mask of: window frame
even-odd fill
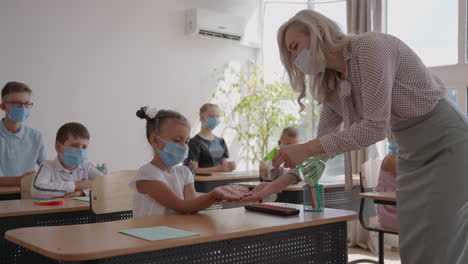
[[[468,83],[468,75],[466,74],[468,71],[468,38],[467,29],[468,17],[467,19],[468,11],[467,0],[458,0],[458,64],[450,65],[427,67],[438,77],[439,77],[446,87],[457,89],[457,104],[461,110],[466,114],[468,111],[467,97]],[[385,18],[388,17],[386,4],[384,5],[385,11],[384,9]],[[384,27],[385,32],[388,32],[386,26],[386,22],[385,20]]]

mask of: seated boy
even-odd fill
[[[1,98],[0,109],[5,112],[5,116],[0,123],[0,186],[20,186],[22,176],[35,170],[36,165],[47,159],[47,154],[41,133],[38,131],[22,124],[29,116],[33,105],[31,98],[32,91],[26,84],[17,82],[8,82],[3,88],[1,92]]]
[[[260,162],[260,176],[263,180],[268,181],[273,181],[284,173],[281,171],[277,171],[271,164],[271,160],[276,152],[273,150],[265,157],[263,161]],[[280,147],[293,144],[299,144],[299,133],[296,127],[289,126],[289,127],[284,128],[278,141],[278,146]]]
[[[278,143],[279,146],[282,146],[294,144],[299,144],[299,133],[297,128],[292,126],[291,126],[284,128],[282,132],[279,140]]]
[[[91,180],[104,174],[98,170],[87,160],[88,156],[87,149],[89,143],[90,137],[89,133],[85,126],[79,123],[68,123],[59,128],[57,133],[55,146],[57,153],[57,159],[46,161],[42,163],[37,174],[33,180],[31,188],[31,193],[33,198],[45,199],[57,197],[72,197],[89,195],[89,190],[91,187]]]

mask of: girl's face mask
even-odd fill
[[[159,139],[166,143],[165,147],[161,150],[159,150],[159,156],[162,161],[165,165],[166,167],[170,168],[182,162],[188,155],[188,148],[186,145],[185,147],[175,143],[166,141],[162,139],[162,138],[158,136]]]

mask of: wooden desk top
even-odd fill
[[[76,261],[96,259],[163,249],[235,238],[262,234],[324,224],[351,220],[356,218],[356,212],[350,211],[326,208],[323,212],[302,212],[295,216],[284,217],[248,211],[241,207],[229,209],[204,211],[196,214],[186,215],[166,215],[145,217],[133,219],[99,223],[77,225],[42,227],[22,228],[7,231],[5,237],[10,241],[53,259],[68,261]],[[157,241],[148,241],[117,232],[124,229],[151,227],[155,226],[167,226],[201,234],[197,236]],[[290,207],[302,208],[302,205],[284,204]]]
[[[89,202],[86,202],[75,200],[72,198],[64,198],[65,202],[63,205],[52,205],[48,206],[44,205],[40,206],[34,204],[34,199],[10,200],[0,201],[0,217],[19,216],[23,215],[44,214],[49,213],[66,212],[88,210],[91,208]]]
[[[284,189],[282,190],[285,191],[302,191],[305,184],[304,182],[301,182],[296,184],[290,185]],[[323,184],[325,189],[334,188],[341,188],[345,186],[345,184],[341,183],[336,183],[326,182],[324,183]],[[254,188],[260,184],[262,182],[256,181],[254,182],[245,182],[235,183],[237,184],[244,187],[250,188]],[[359,178],[357,178],[353,177],[353,185],[355,186],[359,185]]]
[[[15,187],[0,187],[0,195],[3,194],[9,194],[20,193],[20,187],[19,187],[13,186]]]
[[[366,193],[359,193],[360,197],[376,200],[389,201],[396,202],[396,192],[368,192]]]
[[[253,170],[251,171],[240,171],[226,172],[212,173],[212,175],[208,176],[203,176],[195,175],[195,182],[208,181],[230,180],[243,179],[259,179],[259,171]]]

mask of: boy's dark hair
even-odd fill
[[[1,98],[3,99],[6,95],[14,93],[18,93],[25,92],[31,94],[32,92],[32,91],[26,84],[19,82],[12,81],[7,83],[6,83],[1,92]]]
[[[148,142],[150,142],[150,135],[154,132],[159,133],[160,129],[166,120],[170,119],[174,119],[180,121],[190,129],[190,125],[187,119],[181,114],[175,111],[171,110],[159,110],[154,118],[150,118],[146,113],[147,106],[141,108],[136,112],[136,116],[147,121],[146,124],[146,134]]]
[[[284,128],[281,134],[281,139],[284,136],[293,137],[297,137],[299,133],[297,128],[292,126],[291,126]]]
[[[203,105],[200,109],[200,114],[204,113],[205,112],[210,108],[212,107],[216,107],[219,108],[219,106],[215,104],[209,103],[207,103]]]
[[[72,123],[67,123],[61,126],[58,131],[56,137],[56,141],[61,143],[63,144],[66,142],[70,135],[76,138],[81,138],[90,139],[90,135],[87,129],[84,125],[74,122],[70,122]]]

